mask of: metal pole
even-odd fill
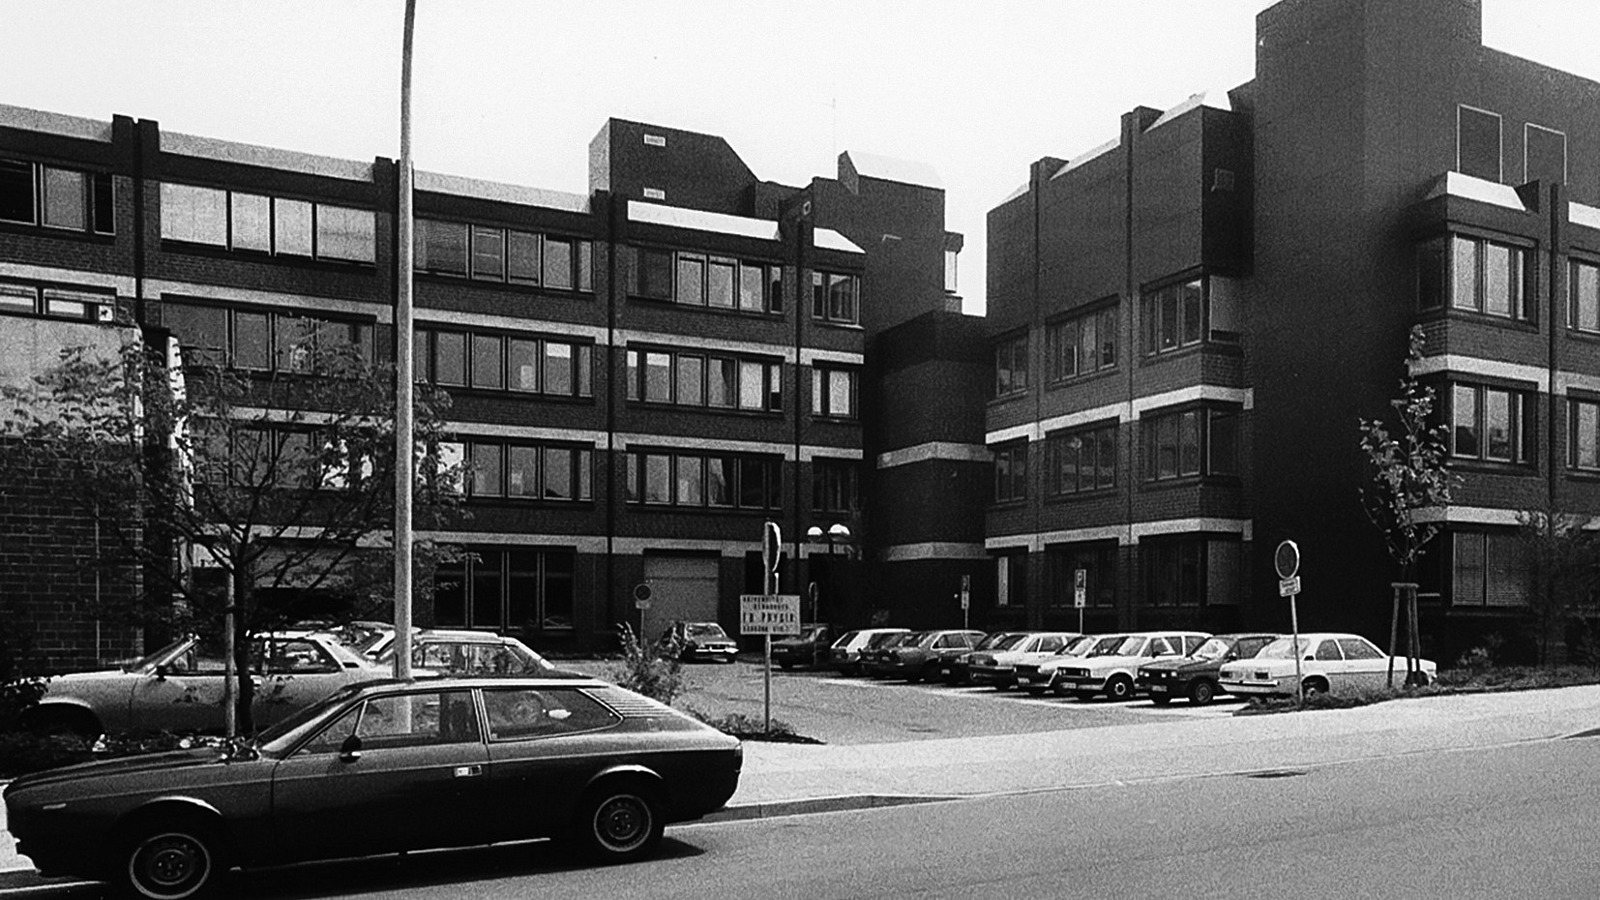
[[[225,572],[224,642],[224,692],[223,699],[225,736],[229,738],[237,736],[237,712],[236,691],[234,591],[235,581],[231,558]]]
[[[1304,697],[1302,680],[1301,651],[1298,639],[1297,604],[1297,593],[1290,595],[1291,607],[1292,641],[1293,654],[1295,663],[1297,705],[1304,707]]]
[[[413,379],[413,171],[411,147],[411,91],[415,0],[406,0],[402,59],[399,182],[397,226],[397,297],[395,317],[396,363],[394,575],[394,606],[395,642],[394,673],[397,678],[408,679],[412,676],[411,644],[412,612],[412,500],[414,472]]]
[[[772,641],[770,632],[764,636],[764,733],[771,733],[771,681]],[[763,593],[769,597],[777,593],[777,578],[774,570],[776,563],[764,564],[763,581]],[[770,519],[765,527],[771,528]],[[777,555],[776,550],[773,555],[775,560]]]

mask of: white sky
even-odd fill
[[[986,213],[1025,181],[1029,162],[1046,155],[1069,158],[1116,136],[1120,114],[1138,105],[1167,109],[1199,91],[1222,92],[1253,76],[1254,17],[1269,0],[617,0],[418,0],[413,141],[418,168],[575,193],[587,193],[587,144],[609,116],[723,135],[758,177],[796,186],[835,173],[837,152],[855,150],[916,160],[938,169],[947,192],[947,228],[966,234],[959,285],[970,313],[984,309],[984,234]],[[0,0],[0,103],[102,119],[117,113],[159,121],[164,129],[359,160],[397,156],[402,0]],[[1599,80],[1600,3],[1589,0],[1483,0],[1486,44]]]

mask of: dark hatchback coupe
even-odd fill
[[[1214,635],[1188,656],[1156,660],[1140,667],[1137,674],[1137,689],[1147,691],[1154,705],[1165,705],[1175,697],[1186,696],[1193,705],[1207,705],[1221,692],[1218,679],[1220,667],[1226,662],[1251,658],[1267,644],[1277,638],[1276,634],[1251,633]]]
[[[666,824],[696,819],[723,806],[737,788],[743,758],[741,743],[653,700],[597,679],[480,677],[421,682],[375,681],[346,687],[249,741],[78,765],[17,778],[4,792],[9,828],[24,853],[44,875],[71,875],[117,881],[131,894],[159,900],[184,900],[213,889],[227,869],[548,837],[564,838],[599,861],[631,861],[653,851]]]

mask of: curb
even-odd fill
[[[714,823],[821,813],[952,801],[965,798],[958,795],[892,795],[862,794],[729,806],[700,818],[697,823]]]

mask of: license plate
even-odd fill
[[[1168,689],[1165,685],[1151,685],[1148,690],[1152,693],[1166,693]]]
[[[1077,686],[1076,682],[1065,681],[1060,683],[1060,687],[1065,690],[1075,690]]]

